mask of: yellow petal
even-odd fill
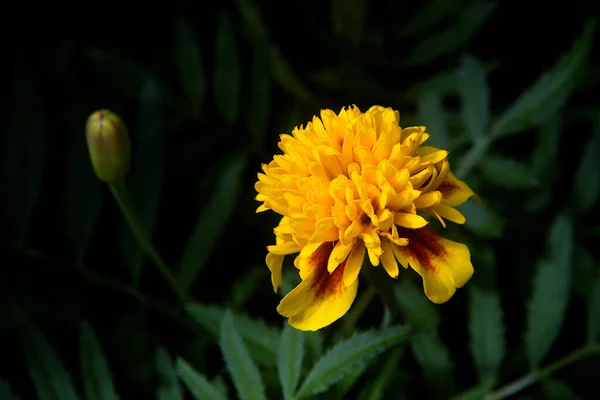
[[[409,245],[402,247],[396,247],[394,251],[400,262],[405,268],[409,265],[422,277],[426,296],[433,302],[439,304],[448,301],[453,295],[457,288],[464,286],[474,273],[468,248],[463,244],[441,238],[430,226],[415,230],[399,228],[399,235],[409,238]]]
[[[333,273],[334,270],[346,259],[353,248],[356,241],[355,239],[347,243],[343,243],[342,241],[338,241],[335,245],[328,260],[327,268],[329,273]]]
[[[403,227],[412,229],[416,229],[421,228],[427,225],[428,221],[421,216],[416,214],[402,213],[394,213],[394,224]]]
[[[458,224],[466,224],[466,218],[461,212],[454,208],[443,204],[438,204],[433,207],[433,209],[440,217]]]
[[[344,284],[346,287],[350,287],[357,279],[364,260],[365,251],[365,247],[362,241],[357,241],[345,262],[343,278]]]
[[[432,192],[423,194],[414,200],[414,204],[416,208],[421,209],[432,207],[432,206],[441,202],[443,198],[442,194],[438,191],[434,191]]]
[[[278,240],[276,245],[267,246],[267,250],[271,253],[279,255],[283,255],[292,254],[300,251],[300,247],[294,242],[289,241],[289,242],[285,241],[281,242],[281,244]]]
[[[338,240],[339,236],[339,230],[335,224],[333,216],[319,220],[316,225],[316,230],[312,236],[310,241],[315,243],[318,242],[320,243],[325,242],[332,242]]]
[[[380,257],[380,259],[386,272],[387,272],[389,276],[395,279],[398,278],[399,270],[396,259],[389,241],[384,239],[382,241],[382,245],[383,253]]]
[[[358,278],[348,287],[344,286],[343,279],[345,265],[340,265],[331,275],[327,270],[327,261],[333,249],[332,243],[323,243],[315,253],[304,262],[302,268],[308,269],[302,282],[282,299],[277,309],[280,314],[287,318],[290,325],[297,329],[314,331],[329,325],[339,319],[348,311],[356,296],[358,285]]]
[[[436,189],[442,193],[442,203],[454,207],[458,206],[466,202],[469,198],[474,197],[475,200],[478,200],[478,196],[463,182],[457,178],[449,171],[446,178]]]
[[[284,256],[271,253],[268,253],[266,257],[266,264],[269,269],[271,273],[271,280],[273,287],[275,293],[277,293],[279,288],[281,287],[282,279],[282,267]]]

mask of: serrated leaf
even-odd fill
[[[400,361],[404,353],[403,348],[393,350],[381,368],[377,373],[375,379],[370,382],[359,394],[359,399],[378,400],[384,399],[385,392],[392,382],[392,381],[398,374]],[[398,382],[394,382],[394,386],[400,388],[403,386],[398,384]]]
[[[228,310],[224,315],[220,328],[219,343],[226,365],[237,391],[238,397],[243,400],[251,400],[266,399],[263,385],[260,374],[256,366],[244,344],[234,322],[234,318]]]
[[[183,287],[186,291],[193,283],[211,255],[211,251],[218,242],[227,227],[227,223],[233,212],[238,199],[241,188],[241,180],[246,164],[246,156],[234,156],[226,165],[221,168],[220,175],[217,181],[217,186],[212,190],[213,195],[206,207],[201,213],[195,228],[187,243],[182,256],[179,277]]]
[[[551,379],[553,380],[542,380],[541,384],[543,393],[544,393],[546,399],[551,400],[582,400],[582,397],[576,394],[570,386],[563,382],[559,380]]]
[[[5,179],[3,195],[6,207],[5,213],[16,235],[16,240],[20,242],[24,239],[30,224],[30,218],[39,196],[42,185],[48,138],[44,101],[39,90],[36,77],[28,73],[26,65],[14,65],[14,76],[11,80],[12,84],[6,130],[4,157],[4,171]]]
[[[440,318],[438,310],[425,296],[422,290],[417,288],[415,284],[408,280],[402,280],[396,284],[395,293],[398,305],[406,322],[412,326],[423,328],[434,328],[438,326],[440,322]]]
[[[504,334],[503,313],[498,293],[494,291],[481,289],[475,286],[470,286],[470,316],[469,325],[471,337],[470,347],[477,369],[480,383],[488,381],[497,382],[499,377],[500,367],[504,357],[506,347]]]
[[[304,339],[303,332],[292,327],[287,323],[283,329],[279,346],[277,362],[278,373],[284,399],[292,399],[299,379],[302,368],[302,362],[304,354]]]
[[[600,196],[600,159],[597,154],[600,154],[600,116],[597,120],[593,134],[586,144],[574,177],[573,196],[577,211],[581,214],[590,212]]]
[[[297,399],[313,396],[324,391],[357,368],[366,363],[370,363],[378,355],[407,338],[409,329],[405,327],[390,327],[379,330],[360,333],[336,345],[321,357],[308,374],[296,396]]]
[[[92,328],[85,320],[81,325],[80,332],[80,360],[82,372],[82,378],[87,400],[117,400],[119,397],[114,389],[113,380],[107,362],[97,338]]]
[[[501,188],[508,189],[520,189],[530,187],[537,184],[538,180],[530,166],[521,161],[494,154],[487,154],[482,160],[480,164],[481,169],[486,179],[493,184]]]
[[[161,89],[151,80],[145,83],[140,94],[141,112],[136,131],[132,136],[132,154],[131,169],[128,175],[128,191],[131,203],[139,217],[140,223],[147,234],[151,237],[154,231],[162,188],[164,155],[163,136],[165,127],[162,114],[163,108]],[[144,252],[135,238],[127,224],[123,223],[120,233],[120,243],[125,257],[131,270],[134,284],[139,281],[144,256]]]
[[[401,37],[405,37],[417,34],[431,28],[448,16],[452,15],[456,4],[456,0],[434,0],[423,5],[416,15],[412,16],[406,25],[400,30],[399,35]]]
[[[178,69],[181,86],[187,96],[191,106],[192,115],[196,117],[200,116],[205,99],[205,77],[201,50],[197,43],[192,30],[183,17],[179,16],[176,20],[175,25],[176,30],[175,39],[175,58]]]
[[[492,208],[488,205],[481,206],[469,201],[458,207],[458,208],[465,216],[467,220],[466,227],[467,229],[481,237],[490,239],[502,237],[504,229],[504,222],[500,215]]]
[[[196,400],[203,400],[207,399],[216,400],[223,400],[227,399],[221,394],[223,393],[209,381],[207,380],[205,376],[194,370],[192,366],[188,364],[185,360],[179,357],[176,362],[177,373],[189,391]]]
[[[7,400],[21,400],[21,398],[14,394],[10,389],[9,383],[7,381],[1,380],[0,381],[0,399]]]
[[[497,2],[493,1],[477,2],[465,8],[458,14],[458,18],[455,25],[434,34],[428,36],[419,42],[410,52],[403,63],[405,66],[416,66],[424,64],[461,49],[488,18],[497,6]]]
[[[23,343],[24,351],[29,373],[33,380],[37,394],[40,400],[75,400],[79,399],[71,378],[55,351],[48,342],[46,338],[38,328],[21,312],[19,312],[19,326],[22,331]]]
[[[262,148],[268,125],[268,119],[270,111],[271,95],[270,91],[271,87],[270,57],[268,46],[254,46],[251,69],[250,73],[251,77],[250,88],[250,99],[249,108],[246,121],[250,135],[255,144],[256,148]]]
[[[230,20],[226,13],[221,18],[217,29],[216,38],[215,72],[214,81],[214,91],[216,108],[219,115],[230,129],[238,117],[240,102],[240,89],[241,71],[239,59],[237,52],[237,47]]]
[[[280,339],[279,330],[273,327],[268,326],[262,321],[250,318],[244,315],[234,313],[233,315],[239,330],[248,349],[256,360],[267,367],[276,367],[277,351]],[[223,307],[209,306],[196,303],[188,305],[187,310],[192,317],[209,332],[215,337],[219,337],[219,329],[227,309]]]
[[[423,124],[427,126],[427,130],[431,135],[431,136],[428,142],[432,146],[444,149],[449,149],[451,143],[449,133],[447,128],[446,113],[443,106],[443,100],[440,93],[431,91],[428,91],[421,94],[418,99],[417,108],[419,117]]]
[[[155,367],[158,377],[156,397],[157,400],[184,400],[183,393],[177,374],[170,357],[166,350],[163,347],[159,347],[156,351],[155,356]]]
[[[592,342],[600,341],[600,275],[598,275],[595,280],[593,284],[588,303],[588,319],[587,323],[588,339],[591,343]]]
[[[575,87],[578,77],[586,66],[593,39],[593,35],[595,28],[595,20],[589,20],[586,24],[582,36],[576,40],[570,51],[562,56],[550,71],[545,73],[524,92],[517,99],[493,124],[490,129],[490,136],[495,138],[504,137],[524,130],[529,127],[539,125],[552,115],[565,103]]]
[[[481,62],[476,58],[467,54],[461,58],[457,73],[458,89],[461,101],[461,110],[467,131],[474,142],[481,141],[487,131],[489,115],[489,91],[485,69]]]
[[[527,326],[525,334],[525,343],[530,367],[535,368],[539,366],[550,349],[561,330],[565,315],[570,293],[571,273],[573,242],[573,226],[570,217],[563,215],[559,215],[552,224],[547,243],[546,256],[538,262],[534,279],[532,297],[528,305]]]
[[[447,398],[447,396],[455,391],[453,373],[454,368],[447,349],[436,332],[430,332],[422,334],[416,335],[410,340],[411,351],[421,368],[428,382],[436,382],[432,389],[436,394],[442,398]]]

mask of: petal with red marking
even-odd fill
[[[475,201],[479,201],[479,197],[462,181],[457,178],[449,171],[448,175],[436,189],[437,190],[442,193],[442,204],[454,207],[458,206],[466,202],[469,198],[473,197]]]

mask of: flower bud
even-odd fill
[[[88,148],[93,168],[98,178],[105,183],[111,184],[124,179],[129,169],[131,148],[127,128],[117,115],[108,110],[101,110],[95,112],[88,118],[86,126],[86,135]]]

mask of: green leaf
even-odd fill
[[[176,30],[175,37],[175,58],[179,73],[180,83],[187,96],[191,106],[192,115],[196,118],[200,116],[205,99],[205,78],[201,50],[197,43],[192,30],[183,17],[183,16],[176,17],[175,26]]]
[[[529,363],[532,368],[537,368],[542,362],[561,330],[569,300],[571,275],[573,240],[573,227],[571,219],[565,215],[559,215],[553,222],[548,239],[545,258],[539,261],[533,283],[533,295],[528,305],[527,328],[525,334],[525,341]]]
[[[217,29],[216,38],[216,46],[214,87],[215,101],[218,114],[222,118],[229,128],[234,124],[238,116],[240,103],[240,89],[241,71],[239,58],[237,52],[237,48],[230,20],[226,13],[221,18]]]
[[[141,111],[136,134],[132,135],[132,145],[133,149],[131,169],[128,175],[128,190],[132,204],[138,215],[142,226],[149,236],[152,237],[156,221],[163,179],[163,165],[164,161],[163,144],[164,125],[162,114],[163,107],[161,91],[154,81],[150,80],[145,83],[141,93]],[[136,240],[128,225],[123,223],[120,234],[121,238],[120,243],[125,257],[131,269],[133,280],[136,285],[139,280],[144,256],[144,252]]]
[[[423,334],[415,335],[410,342],[411,351],[421,368],[428,382],[435,382],[436,384],[432,386],[432,390],[441,398],[447,398],[449,394],[455,392],[453,373],[454,368],[449,354],[447,349],[436,332],[429,332]]]
[[[407,338],[409,329],[405,327],[390,327],[379,330],[360,333],[336,345],[323,355],[310,371],[298,392],[296,398],[309,397],[325,391],[331,386],[341,380],[346,374],[350,374],[353,370],[373,361],[378,355]]]
[[[434,328],[438,326],[440,322],[440,318],[438,310],[433,303],[428,300],[421,289],[417,288],[415,284],[408,280],[404,279],[397,283],[395,293],[398,305],[406,322],[410,325],[421,328]]]
[[[586,23],[582,37],[575,41],[570,51],[562,56],[550,71],[546,72],[515,101],[494,123],[490,129],[490,135],[495,138],[508,136],[524,130],[532,126],[540,125],[548,118],[555,114],[558,109],[565,103],[575,87],[579,76],[587,65],[588,57],[591,48],[596,21],[592,19]]]
[[[271,98],[271,77],[269,47],[265,46],[255,46],[254,48],[251,68],[250,73],[251,78],[250,87],[250,101],[248,105],[249,108],[246,121],[250,135],[257,148],[262,148],[268,127]]]
[[[455,25],[426,37],[413,47],[403,63],[406,66],[416,66],[431,62],[443,56],[459,50],[464,47],[477,30],[482,26],[497,6],[497,2],[493,1],[477,2],[465,8],[458,14],[458,18]]]
[[[227,222],[234,211],[241,189],[241,180],[246,164],[246,156],[234,156],[226,165],[221,168],[220,175],[217,181],[217,186],[212,190],[213,195],[206,207],[201,213],[196,226],[186,245],[182,257],[179,277],[184,289],[188,289],[195,280],[209,258],[212,250],[218,242],[228,226]]]
[[[400,30],[399,35],[401,37],[408,37],[425,31],[432,28],[446,17],[452,15],[456,4],[456,0],[434,0],[423,5],[416,15],[410,17],[410,19],[406,25]]]
[[[257,266],[250,267],[245,274],[241,276],[233,283],[229,297],[230,309],[238,311],[236,310],[244,309],[248,302],[258,291],[262,289],[261,286],[265,285],[265,269],[264,265],[255,265]]]
[[[271,367],[276,367],[277,351],[279,347],[280,336],[278,329],[268,326],[262,321],[250,318],[244,315],[233,313],[240,334],[253,357],[264,366]],[[215,337],[219,337],[219,329],[227,309],[222,307],[204,305],[196,303],[188,305],[187,310],[190,315],[202,326]]]
[[[506,347],[504,334],[503,313],[498,293],[494,291],[481,289],[475,286],[470,286],[470,325],[469,323],[471,338],[470,347],[477,369],[479,377],[479,382],[483,382],[490,381],[496,383],[499,377],[500,367],[504,357]]]
[[[225,400],[225,398],[220,390],[207,380],[205,376],[195,371],[183,358],[177,358],[176,365],[177,373],[189,391],[196,400],[203,400],[207,399],[216,400]]]
[[[14,394],[10,389],[9,383],[7,381],[1,380],[0,381],[0,399],[7,400],[21,400],[21,398]]]
[[[550,400],[582,400],[582,397],[576,394],[570,386],[563,382],[559,380],[551,379],[553,380],[542,380],[541,384],[545,399]]]
[[[30,222],[30,218],[39,196],[42,185],[46,155],[48,134],[44,101],[39,90],[36,77],[26,71],[26,65],[13,65],[16,73],[11,79],[12,85],[10,99],[8,103],[9,110],[7,120],[4,156],[4,163],[5,184],[3,196],[7,208],[5,212],[16,234],[16,240],[20,242],[25,238]]]
[[[500,215],[492,208],[488,205],[481,206],[471,201],[470,200],[457,208],[463,213],[467,219],[466,228],[477,235],[481,237],[490,239],[502,237],[504,229],[504,222]]]
[[[390,385],[395,377],[398,376],[399,364],[404,353],[404,349],[400,348],[395,350],[388,356],[380,370],[376,373],[376,378],[369,383],[361,392],[358,399],[380,400],[384,398],[386,390]],[[397,383],[399,382],[394,382],[394,386],[399,388],[403,387]]]
[[[451,398],[454,400],[478,400],[485,399],[485,395],[492,389],[492,385],[488,382],[485,382],[466,391],[461,393],[455,397]]]
[[[600,273],[596,278],[593,285],[589,298],[588,305],[588,321],[587,325],[588,329],[588,341],[593,342],[600,341]]]
[[[449,149],[451,142],[447,127],[446,114],[443,105],[443,100],[441,94],[438,92],[428,91],[423,93],[419,96],[417,105],[419,117],[423,124],[427,126],[427,132],[431,134],[431,138],[428,140],[428,144],[443,149]]]
[[[597,271],[597,263],[594,257],[586,247],[580,243],[577,243],[573,254],[577,254],[573,261],[573,270],[572,283],[574,292],[578,295],[584,298],[588,298],[591,294],[596,277]]]
[[[156,351],[155,356],[155,367],[157,372],[158,378],[156,400],[183,400],[184,398],[180,383],[175,369],[168,353],[163,347],[159,347]]]
[[[36,391],[40,400],[74,400],[79,399],[74,386],[68,373],[56,353],[40,330],[21,312],[19,312],[18,321],[19,327],[22,331],[24,351],[29,373],[32,378],[35,385]]]
[[[474,142],[481,141],[487,131],[489,115],[489,89],[485,69],[481,62],[476,58],[468,54],[462,57],[457,72],[458,89],[460,96],[462,105],[461,109],[463,118],[465,122],[466,129]]]
[[[302,362],[304,354],[304,337],[303,332],[292,327],[287,323],[283,329],[279,346],[277,364],[278,372],[284,398],[285,400],[292,399],[299,379],[302,368]]]
[[[111,374],[107,362],[97,338],[92,328],[85,320],[81,325],[80,332],[80,356],[82,372],[82,378],[85,390],[87,400],[116,400],[120,398],[115,391]]]
[[[250,356],[234,323],[234,318],[228,310],[221,323],[219,339],[219,344],[226,364],[237,392],[240,399],[244,400],[255,399],[266,399],[263,385],[260,374],[254,362]]]
[[[577,210],[581,215],[591,211],[593,207],[597,202],[600,195],[600,160],[598,156],[600,153],[600,117],[597,119],[595,129],[591,137],[586,144],[581,159],[574,177],[573,195]]]
[[[534,186],[539,182],[530,166],[520,161],[495,154],[487,154],[482,160],[480,166],[485,178],[491,183],[501,188],[508,189],[520,189]]]

